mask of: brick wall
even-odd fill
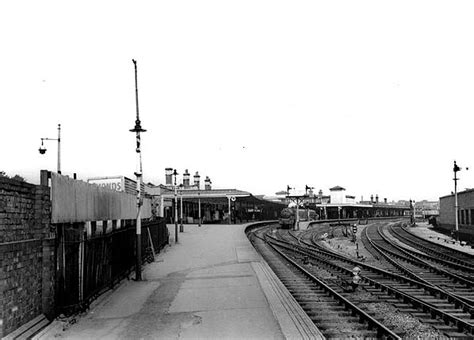
[[[55,232],[50,223],[50,215],[51,207],[49,187],[39,186],[0,177],[0,264],[1,268],[0,275],[0,337],[5,336],[30,320],[43,313],[51,317],[54,313],[54,277],[55,259],[54,254],[55,240]]]

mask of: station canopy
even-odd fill
[[[276,203],[258,198],[254,196],[250,193],[245,191],[234,189],[223,189],[201,190],[189,189],[181,190],[177,189],[177,195],[178,199],[183,198],[183,201],[192,202],[196,202],[201,201],[201,203],[218,204],[228,204],[229,198],[234,202],[251,204]],[[170,189],[171,190],[162,193],[163,199],[174,199],[174,190]]]

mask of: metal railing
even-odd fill
[[[87,308],[91,301],[129,275],[134,269],[136,261],[135,221],[128,221],[125,226],[111,231],[88,236],[84,229],[83,225],[74,227],[62,225],[58,230],[57,255],[58,266],[56,290],[56,304],[60,313],[71,313]],[[143,221],[142,228],[142,262],[153,260],[153,252],[158,253],[168,242],[168,231],[164,218],[148,221]]]

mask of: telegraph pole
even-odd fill
[[[147,132],[141,126],[141,122],[139,116],[138,94],[137,73],[137,64],[136,60],[132,59],[134,65],[135,75],[135,83],[136,105],[136,116],[135,127],[128,131],[136,133],[136,149],[138,165],[135,173],[137,180],[137,208],[136,231],[136,275],[136,281],[142,281],[141,272],[141,211],[142,199],[141,195],[142,173],[141,141],[140,132]]]

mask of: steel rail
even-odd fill
[[[391,246],[407,256],[408,258],[412,258],[416,266],[416,262],[419,263],[419,266],[422,266],[434,272],[445,276],[450,278],[455,281],[462,283],[471,288],[474,288],[474,281],[464,277],[462,277],[454,273],[448,271],[444,269],[436,267],[415,255],[411,254],[402,247],[396,244],[382,233],[379,225],[378,231],[383,240]],[[395,256],[401,257],[393,252],[385,248],[386,251],[391,252]]]
[[[289,262],[300,271],[313,282],[323,289],[333,297],[343,303],[345,307],[351,310],[359,316],[360,322],[366,322],[369,326],[369,330],[373,328],[377,329],[377,337],[386,337],[390,339],[401,339],[398,335],[389,329],[384,325],[378,321],[362,310],[350,301],[338,293],[330,287],[324,282],[319,279],[281,251],[274,246],[270,241],[269,245],[279,254],[286,260]]]
[[[393,280],[403,281],[411,285],[417,286],[423,289],[430,294],[447,300],[449,303],[453,303],[456,308],[459,308],[465,312],[471,314],[474,318],[474,307],[468,302],[458,296],[429,283],[427,283],[422,279],[414,279],[393,273],[377,267],[358,261],[352,259],[336,252],[328,252],[318,247],[316,251],[320,254],[314,254],[319,256],[324,255],[334,257],[338,260],[351,264],[351,266],[360,266],[384,277],[387,277]],[[293,247],[299,247],[304,251],[313,251],[301,246],[293,245]],[[304,244],[314,249],[312,244],[303,241]],[[269,237],[279,242],[286,242],[267,235]]]
[[[448,267],[452,267],[465,272],[474,273],[474,265],[471,264],[459,259],[454,258],[448,255],[440,253],[436,251],[431,248],[423,246],[410,238],[399,233],[393,226],[389,226],[389,230],[397,239],[424,253],[421,254],[418,252],[408,249],[406,251],[417,256],[419,256],[429,260],[443,265]]]
[[[445,251],[452,254],[458,255],[458,256],[467,258],[472,261],[474,261],[474,255],[469,253],[459,251],[459,250],[451,248],[442,244],[437,243],[419,236],[411,232],[405,224],[403,227],[402,225],[402,229],[406,232],[419,240],[420,240],[431,245],[435,248],[441,248]]]
[[[407,294],[398,289],[385,284],[361,274],[361,278],[367,282],[372,286],[384,290],[405,302],[407,302],[420,309],[425,313],[429,313],[432,319],[439,317],[446,324],[450,322],[460,331],[466,331],[474,335],[474,324],[469,323],[455,316],[449,314],[439,309],[434,305],[426,302],[416,297]],[[287,244],[283,241],[277,241],[281,243],[279,246],[294,252],[298,252],[303,255],[310,256],[314,259],[332,268],[342,272],[350,273],[352,271],[324,259],[318,258],[308,252],[297,249]]]

